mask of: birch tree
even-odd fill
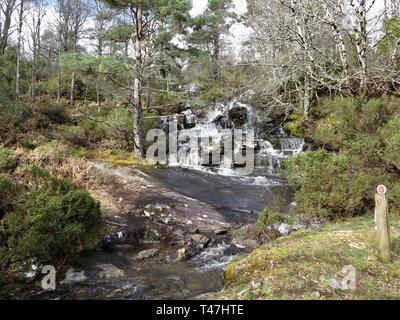
[[[4,54],[6,48],[8,44],[12,26],[12,16],[16,9],[17,5],[17,0],[4,0],[0,2],[0,55]]]
[[[25,0],[21,0],[19,4],[18,13],[18,29],[17,50],[17,55],[16,76],[16,97],[18,98],[20,94],[20,77],[21,53],[22,55],[21,50],[23,38],[22,30],[23,26],[24,18],[25,6],[26,2]]]
[[[42,28],[43,20],[47,11],[45,7],[46,3],[44,0],[38,0],[33,2],[32,11],[31,9],[28,25],[30,36],[30,42],[32,54],[32,67],[30,83],[30,94],[32,99],[34,100],[36,94],[35,90],[35,86],[38,75],[38,71],[40,66],[41,59],[42,45],[41,47]]]
[[[57,30],[59,38],[58,53],[58,98],[57,96],[58,103],[60,102],[61,80],[60,58],[63,53],[67,52],[76,54],[79,40],[81,40],[82,33],[89,14],[89,8],[87,3],[83,0],[58,0],[58,13]],[[74,102],[75,74],[74,70],[71,74],[70,93],[70,103]]]

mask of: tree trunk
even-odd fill
[[[59,52],[58,51],[57,64],[57,104],[60,105],[61,99],[61,74],[60,61],[60,57],[61,53]]]
[[[312,54],[307,32],[307,28],[304,21],[301,22],[298,16],[297,7],[297,1],[291,0],[291,6],[295,22],[298,35],[303,48],[307,56],[307,59],[305,67],[304,90],[302,99],[303,101],[303,110],[305,119],[308,120],[309,118],[311,102],[311,95],[312,89],[310,79],[312,77],[314,68],[315,60]]]
[[[61,71],[60,62],[62,46],[62,27],[61,23],[62,19],[62,11],[60,7],[59,18],[59,24],[60,22],[59,29],[59,36],[58,34],[59,39],[57,57],[57,104],[60,105],[61,99]]]
[[[103,56],[103,31],[103,23],[101,20],[98,32],[98,56],[101,57]],[[96,79],[96,97],[97,109],[99,113],[101,110],[101,102],[102,104],[101,97],[101,92],[99,74]]]
[[[335,38],[336,45],[339,51],[339,53],[344,81],[343,81],[345,88],[345,93],[349,93],[350,89],[350,82],[348,68],[348,58],[347,51],[344,39],[341,33],[338,25],[332,13],[327,4],[324,4],[325,11],[327,16],[327,20],[332,29],[334,40]]]
[[[32,71],[31,78],[31,97],[34,102],[35,100],[35,85],[37,77],[37,67],[40,66],[41,41],[40,36],[41,38],[41,27],[43,15],[43,6],[42,8],[43,3],[40,1],[37,8],[37,21],[34,21],[32,37],[33,49]]]
[[[101,97],[99,85],[97,80],[96,87],[96,96],[97,110],[99,114],[101,110]]]
[[[139,70],[139,74],[135,74],[133,85],[133,104],[134,126],[134,133],[135,151],[136,155],[140,160],[144,157],[142,137],[143,136],[142,131],[142,79],[141,70]],[[142,9],[138,6],[134,12],[135,18],[135,58],[137,65],[141,66],[143,62],[142,55],[142,27],[143,29],[142,20]]]
[[[310,85],[309,76],[306,74],[304,81],[304,85],[303,102],[303,108],[304,116],[305,120],[309,120],[310,111],[311,101],[311,87]]]
[[[5,7],[4,16],[4,23],[2,29],[2,34],[0,34],[0,55],[3,55],[8,44],[8,39],[10,34],[10,30],[12,19],[12,13],[13,13],[16,0],[7,0]]]
[[[25,1],[21,0],[20,6],[19,17],[18,35],[17,52],[17,56],[16,77],[16,89],[15,94],[16,92],[16,97],[19,98],[20,94],[20,72],[21,56],[22,36],[23,18],[24,6],[24,2]]]
[[[70,104],[72,105],[74,102],[74,95],[75,79],[75,72],[72,72],[71,78],[70,93]]]
[[[360,68],[360,84],[359,89],[361,94],[367,94],[368,88],[367,78],[368,76],[368,66],[367,61],[368,41],[367,18],[367,7],[366,0],[360,0],[358,8],[355,8],[355,6],[352,2],[353,7],[356,12],[356,15],[358,19],[358,25],[355,29],[356,40],[355,43],[357,54],[358,61]]]
[[[214,47],[214,48],[212,56],[212,75],[214,80],[218,80],[220,73],[220,63],[219,59],[220,55],[220,44],[219,33],[216,35],[215,35],[213,43]]]
[[[34,88],[36,80],[36,53],[34,48],[34,50],[32,64],[31,85],[30,83],[31,94],[31,98],[33,102],[35,99],[35,88]]]

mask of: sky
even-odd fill
[[[241,24],[234,24],[231,29],[231,35],[226,36],[226,40],[233,49],[239,53],[241,45],[241,43],[247,39],[250,33],[250,29],[246,28]],[[55,21],[56,17],[56,13],[55,9],[50,6],[46,10],[46,14],[43,25],[43,29],[51,28]],[[196,16],[202,13],[206,8],[208,0],[193,0],[193,7],[190,13],[192,16]],[[247,4],[246,0],[233,0],[234,6],[234,11],[238,14],[242,14],[246,13],[247,9]],[[24,28],[24,38],[25,50],[29,50],[29,44],[30,40],[28,34],[31,32],[25,23]],[[26,16],[26,18],[29,22],[32,19],[29,11]],[[14,22],[14,25],[17,25],[17,14],[15,14],[13,18]],[[16,32],[14,32],[11,37],[15,42],[16,38]],[[83,46],[90,48],[92,44],[88,43]],[[88,21],[88,25],[92,26],[93,21]]]
[[[242,46],[241,44],[245,41],[248,40],[252,32],[251,29],[246,27],[242,24],[236,22],[231,28],[230,32],[231,34],[225,37],[228,44],[233,51],[234,55],[238,57],[240,53]],[[207,5],[208,0],[193,0],[193,7],[190,13],[194,16],[201,14],[205,9]],[[247,13],[247,0],[233,0],[234,7],[234,11],[239,15]],[[54,8],[47,8],[47,14],[45,19],[44,28],[49,27],[54,23],[56,14]],[[378,13],[383,7],[383,0],[379,0],[375,2],[375,3],[373,12]],[[29,31],[25,24],[24,32],[25,36],[25,49],[29,51],[28,46],[29,38],[27,35]],[[15,41],[16,32],[14,32],[12,36]],[[15,15],[14,20],[16,26],[16,21],[17,17]],[[27,17],[29,21],[30,15],[28,12]],[[90,21],[89,24],[93,24],[93,21]],[[90,47],[89,42],[86,47]]]

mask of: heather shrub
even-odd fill
[[[13,151],[7,148],[0,148],[0,172],[5,172],[14,171],[18,165],[18,159],[16,155],[15,155]]]
[[[60,261],[73,258],[83,250],[93,248],[97,242],[101,216],[100,204],[85,191],[77,187],[67,180],[51,179],[51,183],[43,184],[37,189],[32,192],[21,192],[15,210],[6,215],[4,219],[7,229],[7,243],[9,259],[13,261],[27,261],[32,259],[37,262],[42,263],[56,264]]]

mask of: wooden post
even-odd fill
[[[378,251],[379,257],[382,261],[386,263],[391,261],[390,238],[389,230],[388,213],[388,201],[386,193],[382,194],[377,193],[375,196],[376,207],[375,210],[375,216],[377,231]]]

